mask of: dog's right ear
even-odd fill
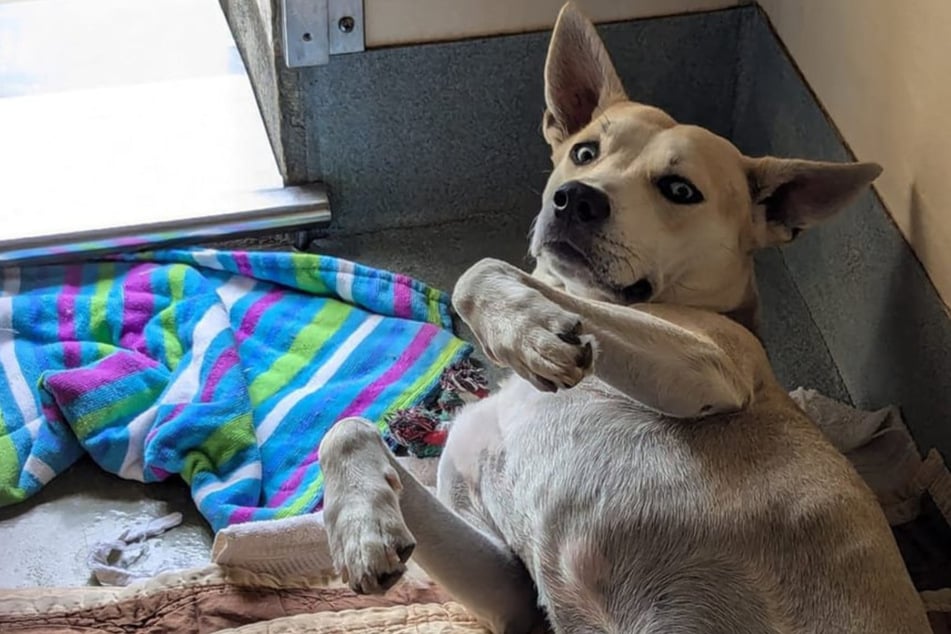
[[[747,159],[747,175],[752,200],[757,210],[755,225],[761,228],[762,233],[759,237],[760,246],[778,245],[791,241],[801,232],[829,218],[852,201],[882,173],[882,167],[878,164],[865,162],[837,163],[769,157]]]
[[[562,9],[555,24],[548,52],[545,68],[545,94],[547,107],[543,121],[543,129],[546,140],[554,147],[587,125],[598,113],[614,103],[627,99],[624,89],[607,52],[593,24],[569,2]]]

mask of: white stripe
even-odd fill
[[[341,299],[348,303],[353,303],[353,297],[352,288],[354,276],[354,264],[346,260],[339,260],[339,270],[337,273],[337,293]]]
[[[234,305],[251,291],[256,284],[256,280],[240,275],[234,275],[218,288],[216,292],[229,313]]]
[[[210,495],[229,487],[242,480],[251,479],[261,480],[261,466],[260,462],[256,461],[242,467],[230,474],[226,480],[210,483],[201,487],[193,494],[193,498],[196,505],[201,506],[205,498]]]
[[[141,466],[144,435],[151,421],[147,417],[151,415],[154,421],[154,409],[163,404],[189,403],[193,401],[201,386],[200,373],[204,358],[211,343],[219,334],[230,326],[228,319],[223,308],[219,305],[214,305],[200,318],[193,331],[193,343],[191,360],[185,368],[180,370],[174,381],[168,386],[159,403],[139,415],[132,423],[133,428],[130,432],[130,440],[121,468],[128,471],[136,479],[142,480],[142,476],[135,477],[136,470],[141,471]],[[133,433],[139,441],[133,443]]]
[[[222,270],[223,268],[218,258],[218,252],[212,249],[205,249],[198,251],[193,251],[192,256],[197,264],[203,267],[218,270]]]
[[[56,475],[55,471],[43,461],[31,455],[27,459],[24,465],[24,471],[28,473],[44,485],[51,481]]]
[[[39,414],[30,384],[26,380],[16,356],[14,342],[14,332],[12,326],[12,296],[0,297],[0,364],[6,376],[8,385],[18,408],[22,420],[27,424],[39,418]]]
[[[305,385],[293,391],[280,400],[266,416],[257,429],[258,446],[263,446],[294,406],[306,397],[325,385],[363,340],[367,338],[382,320],[382,315],[371,315],[357,330],[353,332],[325,363],[314,373]]]
[[[118,473],[121,478],[144,482],[144,466],[143,445],[146,434],[155,421],[158,405],[153,405],[134,418],[126,427],[129,435],[127,451]]]
[[[211,342],[223,331],[229,328],[230,324],[223,308],[219,305],[214,305],[205,313],[195,326],[192,334],[193,340],[192,357],[187,367],[180,371],[174,381],[167,389],[162,399],[163,403],[180,403],[193,401],[201,386],[200,374],[204,359]]]
[[[21,283],[20,267],[7,267],[3,273],[3,281],[2,292],[7,295],[13,295],[19,292]]]
[[[43,418],[38,417],[26,422],[24,426],[28,431],[30,435],[32,442],[36,440],[39,434],[39,430],[43,423]]]

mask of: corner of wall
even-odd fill
[[[951,322],[933,284],[879,198],[871,191],[825,224],[807,232],[782,251],[783,260],[844,386],[857,406],[868,410],[898,404],[919,447],[951,450],[951,436],[943,424],[951,415]],[[758,9],[757,18],[744,43],[747,66],[740,71],[734,127],[734,141],[743,152],[836,161],[854,160],[854,156],[766,18]]]
[[[729,135],[729,139],[736,139],[740,129],[741,113],[745,111],[748,106],[749,96],[751,90],[750,77],[752,70],[752,64],[748,54],[751,47],[752,34],[758,20],[764,19],[761,8],[752,0],[747,1],[739,0],[739,7],[735,10],[737,14],[737,20],[735,41],[736,47],[732,79],[733,84],[732,93],[732,108]]]

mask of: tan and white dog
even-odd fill
[[[667,633],[928,633],[931,628],[876,499],[844,457],[830,445],[778,384],[752,327],[757,299],[752,261],[755,249],[786,242],[847,204],[881,172],[874,163],[834,164],[743,156],[731,143],[701,128],[678,124],[657,108],[630,102],[593,25],[568,5],[557,21],[547,58],[544,128],[554,164],[530,245],[538,266],[532,276],[500,261],[482,260],[465,273],[454,290],[454,305],[492,360],[515,371],[494,395],[464,409],[454,422],[439,467],[436,496],[412,477],[381,441],[374,427],[355,418],[338,422],[319,448],[326,481],[325,517],[336,563],[357,592],[382,592],[399,578],[409,555],[494,632],[524,633],[549,626],[556,632]]]

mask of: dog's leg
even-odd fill
[[[748,405],[768,363],[761,347],[749,332],[720,315],[681,308],[673,310],[660,306],[646,305],[634,308],[578,298],[551,287],[507,263],[485,259],[468,270],[457,283],[452,301],[493,361],[509,367],[543,391],[575,386],[588,372],[646,406],[673,417],[690,418],[738,410]]]
[[[406,470],[384,444],[375,426],[361,419],[350,418],[339,421],[322,441],[319,453],[325,480],[325,504],[324,515],[335,562],[352,589],[360,593],[382,593],[400,578],[410,555],[438,583],[494,632],[529,633],[543,621],[538,607],[533,583],[521,562],[501,544],[475,528],[444,505]]]

